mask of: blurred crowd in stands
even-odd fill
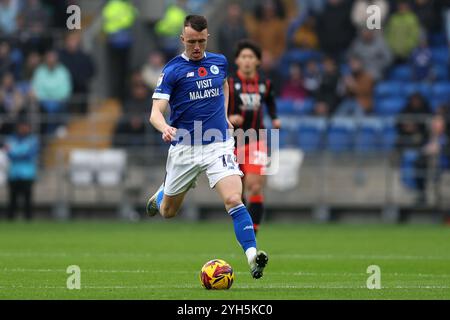
[[[151,97],[164,64],[181,51],[179,36],[186,14],[207,14],[206,8],[222,5],[224,9],[219,18],[209,24],[218,26],[210,32],[212,45],[229,59],[230,72],[234,72],[234,47],[239,39],[251,38],[261,46],[263,54],[260,67],[273,81],[280,116],[285,119],[281,133],[281,145],[299,147],[308,152],[323,151],[361,153],[400,150],[399,164],[406,169],[402,178],[405,184],[419,191],[422,199],[426,178],[420,173],[428,168],[430,157],[437,160],[437,169],[443,170],[449,167],[450,72],[449,61],[450,29],[450,0],[280,0],[236,1],[168,0],[164,15],[149,26],[147,38],[137,38],[132,29],[140,17],[132,0],[105,0],[101,15],[103,20],[102,29],[106,42],[108,67],[115,75],[107,77],[109,95],[122,101],[123,116],[118,122],[112,140],[113,146],[125,147],[146,145],[147,117],[150,111]],[[67,121],[66,114],[86,114],[90,83],[96,73],[96,67],[91,56],[82,49],[80,31],[67,32],[65,8],[75,0],[0,0],[0,137],[14,133],[14,125],[35,107],[47,119],[38,131],[42,133],[57,134]],[[131,69],[131,50],[137,41],[150,41],[152,49],[145,63],[137,69]],[[370,5],[377,5],[380,14],[381,30],[370,30],[367,26]]]
[[[66,27],[66,7],[76,1],[64,0],[0,0],[0,148],[9,157],[8,179],[9,195],[8,218],[14,218],[19,202],[23,199],[25,218],[32,219],[32,186],[37,176],[39,161],[39,153],[44,141],[39,137],[64,134],[66,122],[71,114],[85,113],[87,109],[87,99],[89,84],[95,72],[93,59],[81,49],[81,36],[79,32],[69,32]]]
[[[81,34],[75,31],[69,32],[66,27],[66,8],[73,1],[15,0],[1,0],[0,6],[0,135],[7,135],[14,132],[14,125],[20,119],[26,119],[30,120],[31,114],[41,116],[43,120],[41,128],[35,128],[38,133],[53,134],[58,130],[63,131],[67,113],[86,113],[88,88],[95,71],[94,63],[91,57],[81,49]]]

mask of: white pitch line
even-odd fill
[[[129,273],[136,274],[140,273],[155,274],[167,273],[178,274],[198,274],[198,271],[191,271],[173,270],[169,271],[157,270],[148,270],[138,269],[134,270],[120,269],[82,269],[82,273]],[[276,272],[270,272],[270,275],[295,276],[299,277],[306,276],[336,276],[359,277],[366,277],[367,273],[335,272],[305,272],[301,271],[287,272]],[[50,269],[28,268],[2,268],[0,272],[21,273],[19,272],[30,273],[34,272],[43,273],[58,273],[60,272],[65,273],[66,269]],[[435,274],[413,273],[383,273],[384,276],[401,277],[437,278],[450,278],[450,274]],[[240,275],[248,274],[249,272],[235,271],[235,274]]]
[[[271,255],[281,259],[299,259],[322,260],[332,260],[330,259],[345,260],[349,259],[358,260],[373,260],[371,259],[380,260],[421,260],[425,259],[432,260],[450,260],[450,256],[426,256],[404,255],[398,255],[394,254],[388,255],[359,255],[351,254],[347,255],[323,254],[297,254],[273,254]]]
[[[450,261],[450,256],[444,255],[399,255],[395,254],[383,255],[372,254],[374,255],[344,254],[297,254],[293,253],[287,254],[282,254],[272,253],[271,256],[276,259],[323,260],[330,260],[334,259],[341,260],[347,260],[351,259],[356,260],[429,260]],[[115,253],[101,253],[77,252],[73,253],[61,252],[47,252],[43,253],[37,252],[0,252],[0,256],[7,257],[82,257],[120,257],[153,258],[161,258],[180,259],[180,256],[186,256],[192,259],[193,254],[179,253],[181,252],[161,253],[125,253],[121,252]],[[235,253],[221,253],[222,256],[226,256],[230,258],[235,258],[239,256]],[[204,257],[210,257],[210,254],[195,254],[195,258]]]
[[[285,273],[286,275],[303,276],[347,276],[352,277],[356,276],[367,277],[367,273],[359,273],[341,272],[343,273],[335,272],[306,272],[298,271],[300,272],[289,273]],[[424,278],[428,277],[433,278],[450,278],[450,274],[434,274],[412,273],[389,273],[383,272],[382,274],[383,276],[402,277],[419,277]]]
[[[83,269],[80,271],[90,273],[163,273],[164,271],[157,270],[151,271],[153,270],[124,270],[104,269]],[[66,270],[64,269],[44,269],[22,268],[2,268],[4,269],[0,269],[0,271],[5,272],[32,272],[47,273],[66,272]],[[171,273],[187,273],[189,272],[181,271],[176,271],[172,272],[171,270]]]
[[[364,289],[368,290],[366,286],[349,286],[329,285],[331,286],[323,285],[300,285],[270,284],[272,285],[253,286],[243,285],[235,286],[236,289],[265,290],[263,289],[322,289],[326,290],[333,289]],[[109,289],[139,289],[143,290],[148,289],[194,289],[201,288],[200,285],[178,285],[174,286],[168,285],[151,285],[129,286],[85,286],[81,285],[81,290],[86,289],[100,290]],[[408,286],[382,286],[380,290],[374,290],[374,292],[378,292],[382,290],[390,290],[397,289],[401,290],[418,289],[422,290],[427,289],[427,290],[444,289],[450,289],[450,286],[434,285],[412,285]],[[0,289],[63,289],[68,290],[67,287],[61,286],[30,286],[13,285],[9,286],[0,286]]]

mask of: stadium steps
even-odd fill
[[[67,164],[68,156],[71,150],[78,148],[88,148],[101,149],[110,147],[111,143],[111,139],[116,123],[121,115],[121,107],[118,101],[111,99],[107,99],[99,106],[91,111],[85,116],[74,119],[67,124],[67,133],[61,138],[56,137],[53,141],[51,141],[44,151],[43,159],[45,168],[50,168],[54,167],[63,160]]]

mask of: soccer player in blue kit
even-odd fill
[[[206,51],[208,34],[206,17],[190,14],[185,19],[183,30],[180,37],[185,49],[183,53],[167,63],[162,72],[153,96],[153,104],[150,119],[151,124],[162,133],[162,139],[166,142],[171,143],[166,164],[166,176],[164,182],[158,190],[147,202],[146,210],[149,217],[160,213],[165,219],[176,216],[189,189],[194,186],[199,173],[206,172],[210,186],[217,191],[233,221],[236,237],[245,252],[252,276],[256,279],[263,277],[263,271],[268,261],[268,256],[263,250],[257,250],[255,234],[251,217],[242,201],[242,174],[235,160],[233,135],[229,134],[233,127],[227,117],[229,90],[227,80],[227,61],[224,56]],[[170,124],[166,123],[163,113],[170,104]]]

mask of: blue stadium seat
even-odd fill
[[[308,98],[303,101],[296,101],[288,99],[277,99],[276,102],[277,106],[277,110],[280,115],[305,115],[311,113],[314,107],[314,100],[310,98]]]
[[[282,148],[290,147],[294,145],[292,133],[292,131],[288,129],[284,129],[279,131],[279,147]]]
[[[403,82],[395,81],[382,81],[378,83],[374,89],[374,94],[376,99],[386,98],[391,97],[397,97],[400,95],[402,96],[404,92],[404,84]]]
[[[393,98],[388,98],[382,99],[376,102],[375,107],[375,112],[377,115],[384,116],[392,116],[398,114],[405,106],[407,102],[405,97],[395,97]]]
[[[435,64],[433,67],[433,71],[437,81],[448,81],[449,79],[449,72],[447,64]]]
[[[430,101],[430,105],[432,109],[433,113],[435,113],[439,107],[445,104],[448,104],[450,101],[446,99],[438,98],[432,98]]]
[[[441,82],[435,83],[432,87],[432,98],[434,99],[438,99],[444,101],[450,101],[450,82],[445,81],[447,82]]]
[[[389,78],[390,80],[399,81],[411,81],[412,79],[413,73],[412,75],[412,70],[409,65],[405,64],[401,65],[399,65],[394,67],[389,73]]]
[[[342,117],[338,117],[331,120],[330,125],[327,136],[327,148],[331,151],[337,153],[347,152],[352,150],[354,142],[354,138],[356,129],[356,124],[354,118]]]
[[[277,66],[277,69],[282,79],[286,79],[289,77],[289,73],[290,63],[289,61],[281,58]]]
[[[295,113],[294,106],[294,104],[292,100],[281,99],[277,99],[276,102],[277,107],[277,111],[279,115],[290,115]]]
[[[297,139],[296,139],[298,123],[299,123],[301,118],[297,116],[287,115],[281,115],[280,119],[282,123],[282,128],[279,132],[279,142],[281,148],[288,147],[297,147]]]
[[[313,111],[315,103],[315,100],[311,98],[306,98],[301,105],[297,104],[294,105],[294,109],[295,108],[299,111],[301,115],[305,115],[309,114]]]
[[[445,46],[447,43],[447,38],[445,32],[438,32],[440,33],[435,33],[429,34],[429,40],[430,46],[434,47]]]
[[[396,122],[394,117],[388,117],[383,119],[380,146],[382,151],[387,152],[395,151],[394,150],[396,145],[397,137]]]
[[[426,83],[409,82],[404,85],[404,91],[407,97],[415,93],[419,93],[425,98],[428,100],[431,98],[432,94],[432,88],[430,84]]]
[[[284,54],[282,58],[283,60],[287,60],[290,63],[296,63],[303,64],[308,61],[311,60],[317,60],[321,59],[322,55],[319,51],[312,50],[298,49],[291,49]]]
[[[435,47],[431,48],[432,56],[432,60],[434,63],[441,64],[446,64],[449,60],[449,51],[447,46],[442,46],[440,47]]]
[[[289,73],[289,66],[293,63],[297,63],[302,65],[306,62],[312,60],[318,61],[322,58],[322,53],[318,51],[313,50],[297,49],[291,49],[283,54],[280,60],[278,68],[280,73],[282,77],[288,77]]]
[[[297,133],[298,141],[298,145],[303,151],[308,153],[322,151],[324,143],[324,138],[327,126],[327,121],[325,118],[317,117],[305,117],[300,120],[298,124]]]
[[[361,119],[358,125],[358,129],[356,137],[355,146],[355,151],[362,153],[371,152],[376,152],[380,151],[380,137],[383,124],[382,120],[377,117],[369,117]]]
[[[419,156],[419,152],[416,150],[407,150],[403,152],[401,157],[400,174],[402,183],[408,188],[413,189],[413,190],[417,189],[417,184],[415,179],[416,175],[416,170],[415,163]]]

